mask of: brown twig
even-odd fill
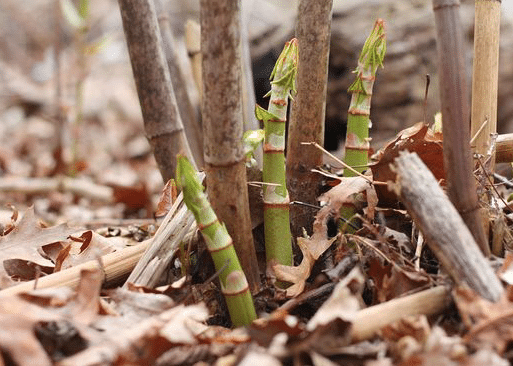
[[[483,253],[488,256],[490,253],[479,207],[475,181],[472,170],[472,156],[469,142],[470,140],[469,111],[464,57],[463,36],[459,12],[459,0],[433,0],[433,6],[435,17],[439,62],[440,68],[439,73],[444,141],[443,146],[448,195],[470,230]]]

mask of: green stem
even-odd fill
[[[203,187],[197,177],[196,171],[186,157],[178,155],[176,178],[179,186],[182,190],[186,206],[193,214],[206,243],[208,249],[212,256],[216,270],[220,272],[219,276],[222,292],[225,297],[232,322],[235,326],[249,325],[256,318],[256,314],[252,298],[247,281],[235,251],[232,240],[225,227],[218,219],[206,197]]]
[[[354,82],[349,88],[348,92],[353,94],[348,112],[347,129],[345,147],[345,162],[352,167],[361,172],[366,169],[368,163],[370,114],[370,110],[372,91],[376,74],[377,68],[382,65],[384,56],[386,51],[386,39],[383,19],[378,19],[375,23],[373,30],[364,45],[358,61],[358,65],[355,71],[356,77]],[[351,171],[345,168],[343,176],[352,176],[356,175]]]
[[[352,167],[357,171],[361,173],[367,168],[368,162],[368,156],[370,145],[369,131],[370,123],[370,110],[373,86],[378,66],[383,66],[383,61],[386,51],[386,39],[383,19],[378,19],[375,23],[373,30],[367,39],[362,49],[358,62],[358,66],[354,72],[356,76],[355,80],[348,90],[352,95],[350,106],[348,112],[347,128],[345,146],[345,155],[344,159],[345,163]],[[341,217],[345,218],[346,222],[341,223],[340,228],[342,232],[351,233],[355,232],[354,226],[360,226],[359,220],[354,216],[358,209],[353,205],[343,205],[340,210]],[[346,168],[344,171],[344,177],[352,177],[356,175],[354,172]],[[354,225],[348,225],[349,222]]]
[[[267,263],[277,263],[285,265],[292,265],[292,254],[290,222],[289,196],[286,186],[285,155],[285,130],[288,99],[295,90],[295,82],[297,71],[298,50],[296,38],[287,42],[271,74],[271,91],[266,95],[270,97],[269,107],[267,111],[257,105],[255,112],[257,119],[263,121],[265,134],[263,152],[263,176],[264,228]]]

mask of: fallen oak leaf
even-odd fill
[[[287,289],[285,294],[289,297],[294,297],[299,295],[304,289],[306,281],[310,275],[311,271],[315,262],[333,243],[337,237],[332,238],[328,238],[327,229],[327,222],[331,217],[338,218],[340,215],[340,208],[346,204],[353,204],[356,196],[363,194],[367,202],[367,215],[371,218],[373,217],[377,200],[376,194],[373,186],[363,177],[359,176],[355,177],[340,178],[340,183],[329,191],[320,196],[319,200],[326,203],[317,214],[313,226],[313,235],[309,238],[297,238],[297,243],[303,254],[303,259],[298,267],[275,264],[273,267],[276,277],[280,280],[294,284]]]
[[[70,235],[76,232],[77,228],[71,228],[64,224],[47,228],[43,228],[39,226],[34,212],[34,208],[30,207],[25,213],[16,227],[7,235],[0,237],[0,261],[3,265],[0,268],[0,273],[5,272],[10,276],[28,280],[33,279],[38,265],[44,273],[51,273],[54,266],[52,262],[41,255],[39,251],[41,246],[47,244],[64,240]]]
[[[302,293],[305,287],[306,281],[310,275],[311,271],[315,262],[324,251],[330,247],[336,239],[338,237],[334,237],[330,239],[325,239],[319,242],[315,242],[312,238],[297,238],[297,243],[303,254],[303,258],[299,266],[289,266],[278,264],[274,265],[273,267],[276,277],[280,280],[294,284],[286,289],[286,295],[289,297],[295,297]],[[314,249],[313,253],[311,249]]]

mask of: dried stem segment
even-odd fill
[[[383,61],[386,51],[386,39],[384,23],[383,19],[378,19],[375,23],[373,30],[367,39],[362,49],[355,72],[356,76],[355,80],[349,88],[348,92],[352,94],[351,101],[348,112],[347,131],[345,145],[345,163],[361,172],[366,169],[370,144],[369,143],[370,110],[373,86],[378,66],[383,66]],[[350,169],[344,169],[344,176],[353,176],[355,175]]]
[[[200,167],[204,167],[203,144],[203,140],[202,129],[199,116],[199,104],[194,105],[189,96],[186,79],[180,65],[180,58],[178,50],[178,46],[170,26],[169,17],[165,11],[161,0],[156,0],[155,3],[158,13],[158,22],[162,38],[164,50],[170,74],[172,84],[176,97],[178,107],[188,141],[196,163]]]
[[[496,143],[496,150],[495,163],[508,163],[513,162],[513,132],[508,134],[502,134],[497,136]]]
[[[295,82],[297,69],[298,53],[297,39],[291,39],[285,46],[275,65],[271,75],[271,90],[268,94],[270,98],[269,107],[267,111],[257,105],[255,113],[258,119],[263,121],[265,134],[263,152],[263,174],[264,230],[267,261],[271,263],[275,262],[285,265],[292,265],[292,253],[289,208],[290,201],[286,184],[285,159],[285,128],[287,113],[288,99],[295,90]]]
[[[156,287],[169,265],[177,250],[180,243],[184,241],[187,234],[195,231],[195,227],[191,227],[195,219],[183,204],[183,194],[179,196],[165,217],[154,236],[150,245],[131,273],[125,284],[132,283],[152,288]]]
[[[243,126],[241,75],[240,1],[201,0],[201,34],[203,90],[202,107],[203,123],[205,140],[204,147],[208,192],[211,203],[220,220],[225,223],[230,234],[252,290],[257,290],[260,282],[258,265],[254,248],[248,198],[245,160],[242,140]]]
[[[476,0],[475,7],[474,50],[474,56],[472,86],[471,136],[475,135],[483,123],[486,124],[475,140],[475,147],[474,152],[486,156],[489,150],[491,141],[490,136],[497,131],[497,111],[498,77],[500,21],[501,0]],[[490,161],[491,161],[493,171],[494,160],[494,155]]]
[[[499,280],[477,245],[472,235],[455,208],[448,199],[432,174],[416,153],[401,152],[399,157],[395,161],[395,169],[397,173],[397,180],[394,188],[422,233],[431,249],[440,261],[444,268],[458,284],[464,283],[481,295],[491,301],[497,301],[501,296],[504,290]]]
[[[119,0],[119,4],[133,72],[141,106],[146,134],[154,153],[156,161],[165,182],[174,177],[176,156],[180,152],[193,159],[187,140],[171,83],[170,74],[161,44],[162,44],[153,0]]]
[[[220,271],[219,278],[222,292],[225,297],[232,322],[235,326],[247,325],[257,318],[248,284],[234,248],[232,240],[224,225],[220,223],[206,196],[203,191],[203,187],[197,176],[197,172],[185,157],[179,156],[177,167],[177,182],[182,190],[185,203],[196,219],[199,228],[205,240],[208,249],[212,256],[216,270]]]
[[[409,316],[422,315],[431,316],[443,312],[446,307],[451,303],[450,289],[443,286],[439,286],[400,298],[394,299],[359,311],[353,323],[351,333],[351,338],[352,342],[357,342],[369,339],[376,335],[380,329],[401,319]]]
[[[329,50],[332,8],[333,0],[301,0],[299,4],[298,19],[296,30],[296,36],[298,40],[299,56],[297,80],[297,92],[292,103],[291,115],[288,131],[287,154],[287,183],[291,200],[305,202],[313,205],[317,204],[321,176],[311,170],[323,164],[323,152],[312,145],[302,145],[301,142],[316,142],[323,147],[324,141],[324,130]],[[313,218],[316,212],[302,205],[291,206],[290,212],[293,236],[300,236],[303,227],[311,233]]]
[[[475,181],[472,169],[472,157],[469,143],[470,139],[469,110],[465,68],[462,30],[459,13],[459,0],[433,0],[433,4],[437,34],[437,44],[439,59],[439,73],[443,122],[444,149],[444,163],[449,197],[473,235],[481,250],[487,257],[490,253],[479,208]]]

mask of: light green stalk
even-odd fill
[[[212,256],[216,270],[220,272],[219,276],[222,292],[225,297],[231,319],[234,326],[241,326],[250,324],[256,318],[256,314],[252,298],[247,281],[235,251],[232,240],[225,227],[218,219],[206,197],[203,187],[192,164],[183,156],[178,156],[176,178],[179,186],[182,190],[185,203],[196,219],[199,228],[205,240],[208,249]]]
[[[358,60],[358,66],[354,72],[356,76],[355,80],[347,91],[352,94],[351,102],[348,112],[347,128],[345,146],[345,155],[344,159],[345,163],[354,168],[356,171],[361,172],[367,168],[369,148],[370,107],[373,87],[377,69],[379,66],[383,66],[383,61],[386,51],[386,38],[383,19],[378,19],[375,23],[372,31],[364,44],[362,51]],[[341,231],[352,233],[355,231],[353,227],[359,224],[354,217],[356,207],[352,206],[342,206],[340,212],[342,218],[346,221],[341,223]],[[354,172],[346,168],[343,173],[345,177],[356,176]]]
[[[269,107],[267,111],[257,105],[255,112],[257,119],[263,121],[265,133],[263,151],[263,174],[264,230],[267,261],[270,263],[275,262],[286,265],[292,265],[292,253],[289,211],[289,197],[286,185],[285,158],[284,154],[285,146],[285,129],[288,99],[295,90],[295,82],[297,71],[298,50],[296,38],[288,41],[276,63],[271,75],[271,91],[265,96],[270,96]]]
[[[378,66],[383,66],[383,61],[386,51],[386,39],[383,19],[378,19],[375,23],[373,30],[364,45],[358,61],[358,65],[354,73],[357,75],[355,80],[348,90],[352,95],[350,106],[348,112],[347,131],[345,145],[345,163],[346,163],[360,172],[366,169],[368,162],[369,143],[370,109],[372,93],[376,73]],[[353,176],[356,174],[345,168],[343,176]]]

